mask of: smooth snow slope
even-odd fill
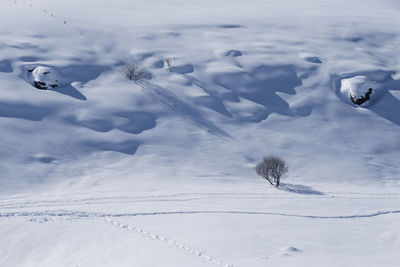
[[[400,259],[399,197],[400,179],[400,33],[399,4],[395,1],[250,1],[159,1],[97,1],[1,0],[0,6],[0,163],[0,266],[263,266],[267,265],[292,266],[396,266]],[[341,80],[363,75],[383,86],[375,103],[362,107],[354,105],[340,93]],[[280,190],[272,188],[254,173],[254,167],[263,155],[276,154],[286,159],[291,168]],[[43,91],[32,87],[32,69],[38,66],[52,67],[62,78],[63,87]],[[125,79],[121,70],[126,63],[134,63],[148,70],[147,78],[134,83]],[[165,58],[171,58],[172,68],[166,69]]]

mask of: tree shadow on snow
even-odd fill
[[[281,183],[278,188],[280,190],[298,194],[313,195],[324,195],[324,193],[316,190],[311,187],[303,185],[297,184]]]

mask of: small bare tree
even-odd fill
[[[172,70],[172,58],[168,57],[167,56],[164,60],[167,68],[171,73]]]
[[[128,63],[130,64],[126,64],[122,69],[123,74],[127,77],[126,78],[132,81],[137,81],[146,77],[147,73],[147,72],[144,68],[140,68],[137,64],[133,63]]]
[[[279,157],[277,156],[269,155],[271,156],[264,157],[262,161],[256,166],[256,170],[257,174],[263,177],[268,180],[271,184],[271,185],[275,185],[277,187],[279,186],[281,177],[288,172],[288,166],[287,166],[285,161]]]

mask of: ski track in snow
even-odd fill
[[[142,229],[118,222],[110,218],[105,218],[106,221],[111,224],[125,230],[136,233],[141,234],[143,237],[162,242],[169,246],[172,246],[186,253],[190,254],[194,256],[199,257],[218,266],[227,267],[233,267],[237,265],[228,264],[224,263],[224,262],[206,254],[198,250],[196,250],[185,245],[181,244],[174,240],[163,237],[157,234],[152,233]]]
[[[211,122],[206,119],[194,108],[181,100],[171,92],[164,88],[146,81],[137,81],[136,83],[142,87],[143,91],[158,102],[166,106],[172,110],[197,127],[206,131],[216,136],[223,138],[232,138],[229,134],[219,128]]]
[[[132,203],[155,202],[184,202],[217,199],[246,199],[251,200],[274,199],[339,199],[362,200],[398,200],[400,197],[398,193],[389,194],[367,193],[359,193],[355,192],[343,193],[327,192],[332,195],[325,195],[311,196],[307,195],[301,196],[288,193],[282,193],[278,194],[274,193],[270,194],[266,193],[183,193],[147,196],[123,196],[109,197],[87,198],[68,200],[50,200],[28,201],[1,203],[0,199],[0,209],[15,209],[44,207],[67,206],[78,206],[87,205],[110,204]],[[336,194],[354,195],[356,196],[342,196]],[[366,195],[370,197],[361,197],[358,195]]]
[[[379,211],[363,214],[344,215],[332,216],[310,215],[296,214],[273,212],[251,211],[218,210],[205,210],[183,211],[163,211],[149,212],[127,213],[106,213],[82,211],[60,210],[50,210],[48,211],[4,212],[0,213],[0,218],[27,217],[41,217],[45,216],[62,218],[64,217],[74,219],[99,218],[103,218],[110,217],[108,218],[130,217],[145,216],[168,215],[179,215],[202,214],[219,214],[254,215],[266,215],[277,216],[292,217],[314,219],[347,219],[368,218],[391,214],[396,214],[400,213],[400,210],[393,210]]]

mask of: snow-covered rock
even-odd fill
[[[60,86],[60,76],[56,70],[50,67],[49,67],[40,66],[35,68],[32,72],[33,82],[35,87],[39,89],[45,90],[49,87],[55,88]]]
[[[350,99],[352,103],[359,105],[370,102],[374,94],[382,88],[382,85],[376,82],[371,80],[365,76],[356,76],[351,78],[345,79],[342,80],[340,90],[342,94]]]

